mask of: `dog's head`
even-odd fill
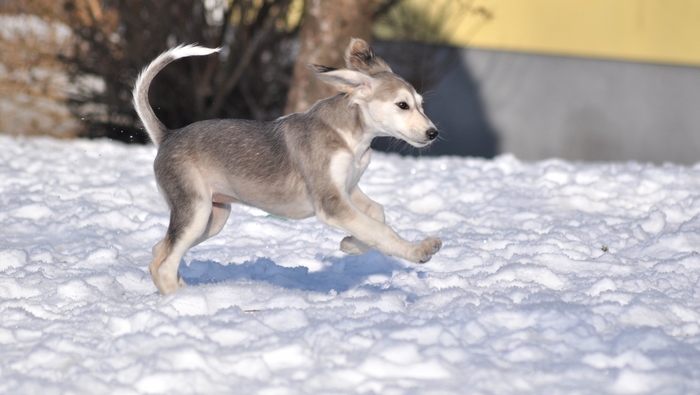
[[[422,109],[422,98],[410,84],[394,73],[384,60],[378,57],[370,46],[363,40],[353,38],[345,53],[346,68],[337,69],[314,64],[310,65],[321,80],[332,85],[347,95],[353,103],[358,105],[366,125],[373,134],[392,136],[403,140],[416,147],[424,147],[431,143],[439,134],[435,126],[427,117]]]

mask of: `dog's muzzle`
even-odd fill
[[[439,133],[437,129],[436,128],[432,128],[426,131],[426,136],[427,136],[429,140],[433,140],[437,137]]]

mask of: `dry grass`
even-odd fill
[[[2,13],[0,15],[0,133],[19,135],[50,135],[58,137],[74,137],[80,133],[83,127],[80,121],[73,116],[66,104],[70,87],[66,66],[58,59],[58,55],[66,55],[69,49],[70,29],[57,19],[51,19],[49,14],[43,17],[22,13]]]

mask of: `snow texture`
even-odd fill
[[[0,157],[0,393],[237,394],[673,394],[700,393],[700,166],[650,165],[635,163],[569,163],[558,159],[526,164],[507,154],[491,160],[455,158],[413,158],[376,154],[360,185],[366,193],[384,205],[389,224],[410,241],[437,234],[445,246],[429,263],[418,265],[373,252],[352,258],[337,251],[343,234],[314,220],[286,221],[237,205],[222,234],[189,251],[180,267],[189,286],[167,297],[158,296],[147,270],[151,248],[166,232],[168,213],[151,174],[155,148],[106,142],[0,137]]]

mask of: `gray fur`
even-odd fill
[[[187,249],[219,233],[229,215],[231,202],[257,207],[277,216],[296,219],[316,215],[323,223],[351,233],[340,245],[346,253],[362,253],[374,248],[416,262],[425,262],[441,248],[438,238],[428,238],[418,243],[408,243],[385,224],[382,207],[364,195],[356,185],[369,162],[371,151],[369,145],[374,136],[391,134],[417,146],[425,146],[435,138],[437,132],[420,107],[420,98],[409,84],[380,65],[384,64],[364,41],[354,39],[348,49],[348,62],[354,69],[335,69],[314,65],[317,75],[344,93],[318,102],[308,111],[289,115],[271,122],[221,119],[196,122],[181,129],[168,131],[155,117],[147,99],[148,86],[159,69],[178,57],[201,55],[215,51],[199,47],[178,47],[158,57],[141,73],[134,90],[134,103],[147,131],[159,148],[154,164],[156,180],[171,211],[170,223],[165,238],[153,248],[154,258],[150,266],[152,277],[159,291],[164,294],[172,292],[184,284],[177,271],[180,260]],[[411,110],[399,109],[394,101],[410,102]],[[391,113],[377,121],[377,111]],[[373,76],[368,70],[384,68]],[[384,118],[397,120],[387,124]]]
[[[387,72],[391,73],[392,71],[386,62],[375,54],[374,50],[362,40],[353,38],[345,52],[345,60],[347,68],[356,68],[367,72],[372,75],[382,72]]]

